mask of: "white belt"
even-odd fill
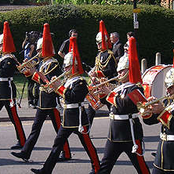
[[[80,106],[84,106],[84,105],[83,101],[82,103],[75,103],[69,104],[65,104],[64,103],[63,108],[67,109],[65,108],[69,109],[74,108],[79,108]]]
[[[130,115],[115,115],[112,113],[110,113],[109,117],[111,118],[109,119],[118,120],[128,120],[130,118],[134,118],[133,119],[138,117],[140,115],[138,113],[132,114],[131,113],[131,117],[128,116]]]
[[[166,141],[174,141],[174,135],[169,135],[162,133],[160,133],[160,136],[161,140]]]
[[[14,77],[11,77],[7,78],[0,78],[0,81],[7,81],[11,80],[12,82],[13,78]]]

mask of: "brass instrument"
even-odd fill
[[[125,75],[122,77],[119,76],[119,75],[110,79],[99,84],[94,86],[91,86],[93,87],[88,90],[94,90],[110,82],[116,80],[114,81],[121,82],[125,79],[127,78],[129,71],[127,71]]]
[[[30,59],[28,61],[24,62],[17,67],[17,69],[21,72],[23,72],[26,67],[31,68],[32,68],[39,64],[40,61],[38,55],[39,57],[39,53],[38,53]],[[38,61],[33,60],[35,59]]]
[[[138,102],[137,105],[137,107],[141,114],[145,112],[145,109],[149,106],[159,102],[160,101],[166,99],[171,100],[169,99],[174,99],[174,94],[172,95],[167,95],[157,99],[147,102],[143,104],[142,102]]]
[[[117,77],[114,77],[101,83],[91,87],[89,90],[94,90],[110,82],[115,80],[118,81],[119,77],[120,76],[115,76]]]
[[[45,85],[42,86],[44,90],[48,92],[49,93],[53,92],[54,90],[51,86],[51,85],[61,78],[65,76],[66,75],[66,71],[60,75]]]

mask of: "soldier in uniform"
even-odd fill
[[[42,169],[31,169],[34,173],[39,174],[51,174],[56,163],[56,158],[58,157],[63,146],[68,137],[75,131],[78,135],[78,136],[86,151],[90,158],[94,172],[97,173],[99,166],[99,161],[96,150],[89,136],[89,128],[88,119],[85,111],[84,104],[84,100],[88,92],[87,82],[79,75],[83,73],[83,71],[77,47],[76,38],[72,37],[70,40],[70,51],[72,47],[73,53],[69,52],[64,58],[64,66],[66,74],[67,80],[66,78],[66,82],[63,86],[60,81],[55,82],[53,86],[56,92],[63,97],[64,101],[64,111],[62,124],[54,141],[54,144],[52,148],[51,152],[44,165]]]
[[[0,34],[0,39],[2,56],[0,59],[0,111],[4,105],[8,113],[9,117],[11,121],[14,125],[18,141],[16,145],[12,146],[11,149],[17,149],[22,148],[26,140],[24,131],[22,125],[21,121],[18,115],[16,105],[16,87],[14,83],[13,82],[13,78],[14,74],[17,69],[16,67],[18,64],[17,60],[13,54],[11,53],[16,51],[15,47],[11,33],[7,20],[4,24],[3,34],[1,36]]]
[[[31,155],[31,153],[36,143],[40,133],[43,124],[47,117],[48,116],[50,117],[55,130],[57,135],[58,129],[59,129],[61,120],[59,111],[56,108],[57,104],[56,99],[58,95],[53,92],[54,91],[50,92],[46,91],[40,84],[39,92],[39,99],[35,118],[34,123],[33,123],[31,132],[24,146],[21,151],[17,153],[13,152],[11,154],[16,157],[22,159],[27,162]],[[36,81],[37,83],[41,84],[45,84],[46,83],[54,76],[60,74],[60,70],[58,61],[54,58],[53,59],[54,52],[53,45],[50,32],[49,24],[44,24],[43,38],[39,39],[37,45],[37,50],[39,53],[42,60],[39,64],[39,71],[36,71],[35,68],[29,69],[25,73],[26,76],[32,75],[32,79]],[[65,156],[63,157],[70,160],[71,156],[68,142],[66,142],[64,146]]]
[[[121,153],[124,152],[127,154],[136,170],[138,174],[146,174],[150,173],[148,167],[144,161],[142,144],[143,134],[142,126],[138,117],[139,116],[137,106],[137,102],[146,100],[143,94],[143,88],[139,83],[143,82],[141,80],[140,69],[136,49],[136,42],[134,38],[129,39],[130,44],[128,57],[124,56],[120,58],[117,69],[118,73],[119,79],[122,83],[122,85],[118,86],[112,92],[107,86],[103,86],[102,89],[106,93],[108,94],[106,100],[112,104],[110,115],[110,122],[108,138],[105,146],[104,155],[101,162],[100,169],[97,174],[110,174],[112,169]]]
[[[93,70],[91,71],[90,76],[92,80],[93,85],[94,85],[99,82],[97,81],[103,78],[107,78],[110,79],[116,76],[117,74],[116,70],[117,64],[116,60],[113,53],[110,49],[112,46],[110,41],[109,36],[107,32],[103,21],[100,21],[99,33],[96,36],[96,42],[98,49],[99,52],[98,53],[95,60],[95,66]],[[91,126],[95,115],[95,110],[89,104],[88,111],[88,115]],[[100,94],[99,96],[100,100],[102,103],[107,105],[108,109],[110,109],[110,103],[109,103],[104,99],[106,99],[106,95],[104,94]]]
[[[151,125],[161,123],[161,128],[160,139],[155,157],[154,165],[153,169],[152,174],[174,174],[174,157],[173,153],[174,147],[174,101],[173,103],[174,95],[174,67],[172,67],[166,74],[165,80],[165,84],[167,91],[167,96],[163,103],[160,102],[149,105],[142,114],[143,119],[146,124]],[[155,97],[151,97],[147,100],[151,101],[152,99],[155,100]]]

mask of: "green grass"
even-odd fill
[[[17,90],[17,93],[18,97],[22,94],[22,90],[24,85],[25,82],[26,84],[24,90],[23,99],[26,98],[27,98],[27,87],[28,83],[27,79],[24,75],[20,74],[15,74],[14,78],[14,82],[16,86]]]

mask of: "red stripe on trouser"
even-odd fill
[[[17,114],[16,107],[17,106],[12,106],[14,107],[11,107],[12,114],[15,124],[19,137],[20,145],[23,146],[24,146],[26,138],[25,137],[23,129],[21,123]]]
[[[96,174],[99,169],[100,169],[100,165],[98,157],[93,145],[90,138],[88,134],[82,134],[85,142],[87,146],[88,150],[88,151],[90,154],[91,159],[92,159],[95,172]],[[84,132],[87,132],[87,127],[84,127]]]
[[[148,168],[146,164],[143,156],[141,156],[137,155],[138,162],[141,170],[142,172],[142,174],[149,174],[150,173]],[[138,150],[136,151],[140,154],[142,154],[142,148],[140,140],[136,140],[136,144],[138,145]]]
[[[68,141],[66,141],[64,145],[63,149],[65,153],[65,158],[71,158],[71,155]],[[60,128],[61,120],[59,111],[55,108],[54,111],[55,118],[58,129]]]

